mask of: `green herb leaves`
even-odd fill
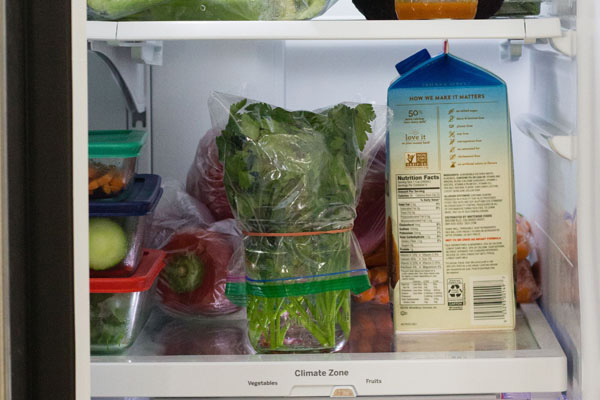
[[[343,103],[319,113],[304,111],[289,111],[263,103],[251,103],[245,99],[230,106],[228,123],[221,136],[217,138],[220,159],[225,165],[225,184],[232,207],[248,230],[264,232],[293,232],[297,230],[312,230],[329,229],[333,226],[344,228],[352,224],[355,216],[354,208],[357,195],[357,175],[362,163],[361,153],[371,132],[371,123],[375,118],[375,111],[370,104],[362,104],[352,108]]]
[[[245,237],[247,307],[250,339],[257,351],[298,351],[333,350],[349,335],[350,325],[349,303],[350,299],[349,289],[363,288],[369,285],[366,275],[354,272],[351,260],[352,233],[317,234],[321,231],[350,228],[356,216],[355,208],[359,192],[357,187],[364,162],[363,152],[377,114],[371,105],[363,104],[352,107],[340,104],[320,112],[290,111],[263,103],[250,103],[245,99],[229,106],[227,126],[217,140],[220,160],[224,165],[224,181],[229,201],[238,221],[246,231],[268,233],[316,232],[305,236]],[[239,297],[240,288],[238,283],[227,290]]]

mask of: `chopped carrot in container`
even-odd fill
[[[117,175],[118,176],[113,177],[113,178],[110,182],[111,187],[117,188],[118,190],[122,189],[124,185],[124,181],[122,177]]]
[[[89,167],[88,173],[88,177],[89,179],[93,179],[98,175],[98,171],[97,169],[93,167]]]
[[[113,177],[111,173],[108,173],[97,179],[99,186],[103,186],[111,181]]]

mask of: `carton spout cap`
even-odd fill
[[[423,49],[397,64],[396,65],[396,69],[400,75],[404,75],[420,65],[431,59],[430,53],[425,49]]]

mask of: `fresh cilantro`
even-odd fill
[[[373,107],[367,103],[353,107],[341,104],[321,112],[289,111],[262,103],[249,104],[244,100],[230,107],[228,124],[217,141],[220,158],[225,167],[224,181],[230,203],[244,230],[255,232],[278,233],[304,232],[350,228],[356,216],[355,206],[358,194],[358,175],[363,165],[362,153],[376,116]],[[249,296],[248,307],[249,331],[255,347],[262,341],[268,341],[270,350],[285,350],[285,337],[292,322],[283,320],[289,318],[310,332],[323,348],[335,347],[337,326],[341,326],[345,333],[349,330],[349,294],[347,288],[278,299]],[[350,268],[350,233],[291,237],[247,237],[245,241],[247,266],[246,273],[254,279],[274,279],[342,272]]]

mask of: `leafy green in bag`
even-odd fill
[[[166,0],[87,0],[88,10],[89,16],[94,19],[104,19],[113,20],[122,18],[134,14],[161,3]]]
[[[197,20],[303,20],[313,18],[321,14],[334,4],[336,0],[88,0],[88,8],[92,17],[104,19],[120,19],[125,18],[129,20],[146,21]]]
[[[253,103],[245,99],[238,101],[223,95],[213,95],[210,105],[213,121],[223,120],[222,113],[228,116],[226,126],[218,140],[219,156],[225,168],[224,181],[228,198],[237,220],[246,234],[244,241],[247,268],[231,279],[227,289],[232,299],[245,298],[248,308],[249,337],[256,351],[329,351],[339,348],[350,333],[349,291],[359,293],[370,286],[356,240],[351,231],[362,179],[367,167],[368,156],[364,150],[376,117],[374,107],[368,104],[350,105],[340,104],[319,112],[290,111],[263,103]]]

